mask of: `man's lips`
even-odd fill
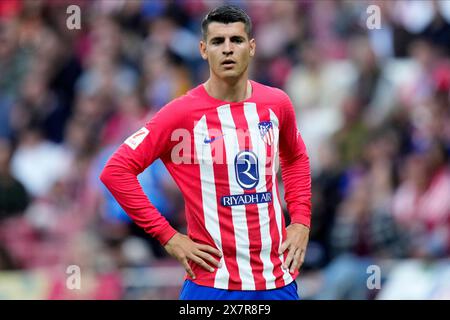
[[[226,66],[230,65],[234,65],[236,62],[232,60],[226,60],[221,63],[221,64]]]

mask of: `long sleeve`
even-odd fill
[[[175,120],[172,113],[165,107],[158,112],[153,119],[142,128],[128,138],[116,151],[110,158],[106,164],[100,175],[100,179],[125,211],[136,224],[164,245],[176,232],[165,218],[151,203],[145,194],[136,176],[143,171],[156,159],[162,156],[170,150],[171,146],[170,136]]]
[[[297,128],[294,109],[288,96],[284,94],[284,99],[281,106],[280,149],[280,162],[282,178],[284,184],[285,194],[284,198],[291,218],[291,223],[299,223],[310,227],[311,217],[311,176],[309,159],[305,145],[300,133]]]

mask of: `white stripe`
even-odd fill
[[[267,190],[265,170],[266,162],[266,154],[267,150],[264,142],[259,136],[258,127],[259,119],[255,103],[244,103],[244,112],[250,133],[253,148],[252,151],[258,156],[259,170],[259,181],[256,187],[256,192],[266,192]],[[269,216],[268,203],[261,203],[257,204],[259,216],[261,239],[262,249],[261,247],[260,257],[263,263],[263,276],[266,281],[266,289],[272,289],[276,287],[275,281],[276,279],[273,272],[274,266],[271,260],[272,241],[270,231],[270,220]]]
[[[213,239],[218,249],[223,253],[216,198],[216,193],[214,176],[213,163],[210,144],[204,144],[204,138],[208,136],[208,130],[205,114],[196,125],[194,129],[194,138],[196,153],[199,162],[202,200],[205,224],[207,230]],[[229,275],[223,256],[221,260],[222,267],[217,269],[215,277],[214,287],[226,289],[228,288]]]
[[[272,180],[273,184],[272,188],[273,198],[273,202],[276,220],[279,233],[280,241],[279,245],[281,248],[282,240],[282,212],[281,207],[276,188],[276,176],[277,172],[276,165],[276,159],[278,156],[279,131],[279,123],[278,119],[273,111],[269,108],[271,122],[272,120],[274,139],[273,147],[272,176]],[[286,285],[293,281],[293,279],[288,270],[283,270],[284,273],[283,278]],[[279,257],[282,263],[284,262],[284,258],[282,253]]]
[[[255,285],[250,260],[249,240],[245,206],[231,206],[233,226],[234,227],[236,247],[236,257],[239,274],[242,281],[242,290],[255,290]],[[239,151],[239,143],[235,124],[233,120],[229,104],[217,107],[218,114],[221,124],[225,146],[227,162],[230,191],[230,195],[244,194],[243,190],[239,185],[236,180],[234,165],[235,156]]]

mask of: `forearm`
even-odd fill
[[[299,223],[309,227],[311,222],[311,177],[309,159],[307,153],[301,153],[289,159],[282,159],[280,163],[281,165],[282,178],[286,195],[284,196],[289,214],[291,218],[291,223]]]
[[[170,238],[177,232],[172,228],[168,222],[149,201],[137,179],[137,175],[127,168],[112,156],[103,170],[100,176],[101,180],[117,201],[124,210],[137,225],[142,228],[153,237],[157,239],[164,246]]]

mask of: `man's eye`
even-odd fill
[[[216,45],[220,44],[222,41],[220,40],[213,40],[212,39],[211,44]]]

